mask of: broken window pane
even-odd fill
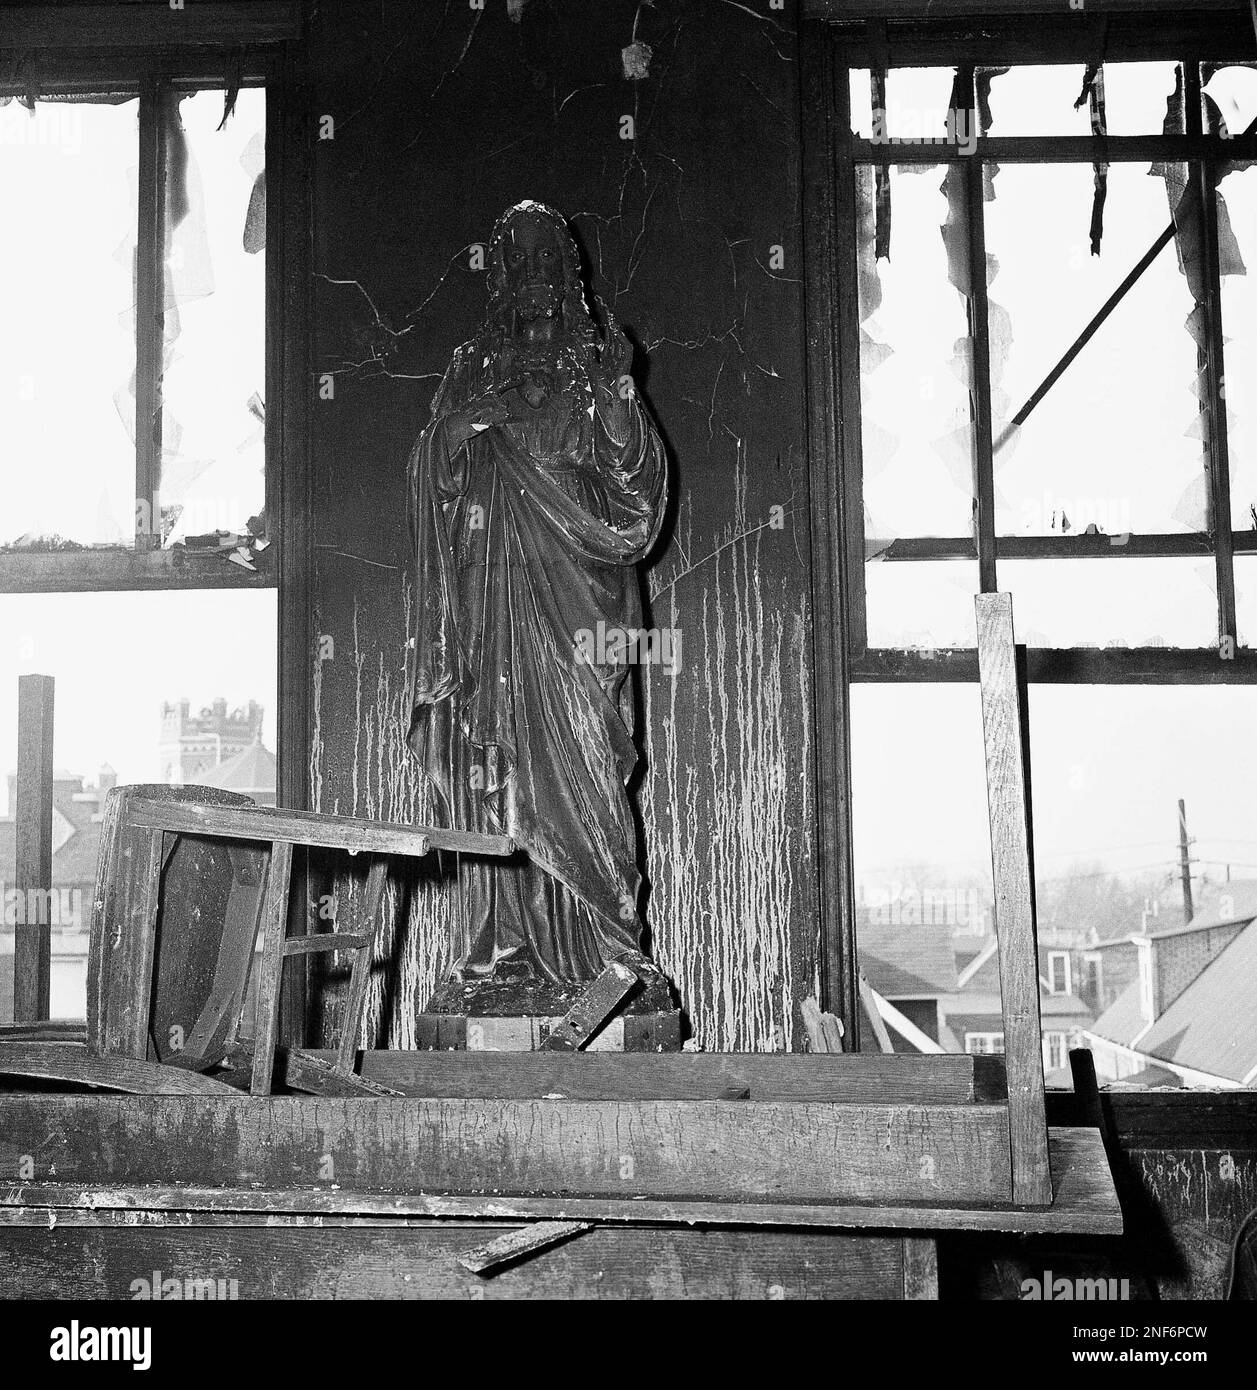
[[[1233,136],[1244,132],[1257,115],[1257,65],[1228,65],[1217,67],[1211,64],[1202,64],[1202,119],[1205,130],[1225,131]]]
[[[274,590],[19,595],[0,596],[0,627],[8,636],[0,668],[0,770],[6,774],[7,802],[0,823],[0,877],[6,890],[14,884],[14,778],[16,765],[18,675],[33,672],[54,676],[54,725],[52,1018],[83,1018],[90,914],[105,792],[116,782],[207,783],[247,794],[263,804],[275,804],[277,606]],[[13,912],[7,909],[0,928],[0,986],[0,1022],[12,1019]]]
[[[1257,647],[1257,555],[1247,554],[1237,554],[1234,558],[1237,630],[1239,644],[1244,647]]]
[[[850,117],[852,133],[866,139],[871,138],[873,131],[871,76],[869,69],[852,69],[849,76],[850,88]]]
[[[1094,181],[1090,165],[1005,165],[995,179],[996,199],[986,206],[986,243],[993,260],[990,282],[997,530],[1002,534],[1070,534],[1092,523],[1107,534],[1199,531],[1204,528],[1206,488],[1197,396],[1197,352],[1186,324],[1195,304],[1171,246],[1166,246],[1016,432],[1009,423],[1170,221],[1165,185],[1145,164],[1110,165],[1101,256],[1091,255],[1089,237]]]
[[[59,543],[132,545],[134,530],[134,399],[130,389],[135,367],[133,299],[138,141],[138,101],[108,104],[39,101],[33,114],[15,99],[0,109],[0,180],[6,213],[0,219],[0,505],[0,545],[56,548]]]
[[[264,189],[265,93],[260,89],[242,89],[223,129],[224,93],[211,89],[181,96],[177,123],[167,132],[171,142],[166,293],[166,364],[163,388],[161,513],[164,545],[218,531],[244,533],[248,519],[262,512],[264,497],[265,308]]]
[[[1074,104],[1082,89],[1085,67],[1081,64],[1016,66],[992,79],[990,95],[991,123],[988,133],[995,137],[1050,135],[1089,136],[1092,132],[1086,102],[1076,109]]]
[[[980,697],[977,685],[856,685],[851,689],[852,783],[857,948],[860,968],[883,1003],[878,1005],[897,1051],[927,1051],[903,1024],[904,1019],[944,1052],[963,1052],[965,1032],[1002,1030],[998,968],[979,974],[965,990],[957,978],[992,942],[992,891]]]
[[[999,590],[1013,595],[1017,640],[1036,647],[1112,646],[1210,648],[1217,646],[1216,572],[1212,558],[1113,558],[1099,559],[1063,559],[999,560],[998,567]]]
[[[948,200],[942,191],[945,166],[895,166],[888,172],[894,220],[889,259],[874,258],[874,169],[863,165],[857,169],[861,332],[861,381],[866,532],[871,542],[902,536],[963,536],[972,528],[973,466],[966,301],[949,280],[948,256],[941,231],[948,220]]]
[[[1232,495],[1232,527],[1237,531],[1257,530],[1257,166],[1232,171],[1220,181],[1218,189],[1219,226],[1229,222],[1238,256],[1223,262],[1221,269],[1235,271],[1221,276],[1221,316],[1224,341],[1224,366],[1229,458]]]
[[[889,138],[928,141],[942,140],[949,134],[948,116],[955,79],[955,68],[893,68],[887,75],[887,96],[884,132]]]
[[[977,561],[956,560],[938,561],[872,560],[864,566],[869,648],[899,648],[974,647],[976,638],[973,596],[979,590]]]
[[[1106,117],[1107,134],[1113,136],[1157,135],[1163,133],[1168,103],[1176,88],[1179,66],[1173,62],[1142,62],[1120,63],[1105,62],[1104,67]],[[1181,121],[1174,124],[1181,130]]]

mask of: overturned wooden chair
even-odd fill
[[[333,1063],[293,1049],[288,1056],[288,1083],[329,1094],[389,1093],[354,1072],[390,857],[423,858],[436,849],[507,856],[515,846],[503,837],[269,808],[212,788],[140,785],[115,788],[107,797],[92,914],[87,1000],[87,1046],[98,1055],[160,1062],[181,1069],[205,1071],[223,1064],[248,1067],[252,1095],[270,1094],[274,1072],[283,966],[291,957],[342,951],[353,955],[340,1041]],[[307,846],[369,857],[364,904],[355,930],[288,934],[294,847]],[[241,1032],[257,933],[263,942],[256,984],[256,1024],[251,1040]]]

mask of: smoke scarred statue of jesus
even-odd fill
[[[626,786],[635,762],[632,682],[621,644],[590,641],[599,631],[639,631],[642,622],[637,564],[647,556],[659,531],[667,486],[664,448],[629,376],[632,349],[610,315],[600,335],[584,298],[575,244],[560,213],[531,200],[508,209],[495,224],[488,250],[489,313],[478,335],[455,352],[409,462],[410,516],[416,561],[415,618],[409,673],[410,746],[435,790],[435,816],[449,827],[509,835],[524,853],[509,861],[462,862],[450,984],[519,982],[526,991],[589,981],[611,961],[641,948],[636,837]]]

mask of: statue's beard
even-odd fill
[[[524,323],[534,323],[542,320],[555,319],[561,315],[562,295],[557,287],[550,284],[539,283],[521,286],[515,293],[513,304],[517,321]]]

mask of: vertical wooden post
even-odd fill
[[[52,882],[52,838],[54,678],[42,675],[19,676],[18,751],[15,815],[16,850],[15,885],[25,909],[15,927],[14,980],[14,1020],[22,1023],[50,1018],[50,974],[51,950],[50,897]]]
[[[988,801],[1007,1074],[1013,1203],[1050,1204],[1052,1197],[1045,1104],[1025,737],[1024,682],[1019,680],[1010,595],[999,593],[975,596],[979,671],[984,731]]]

